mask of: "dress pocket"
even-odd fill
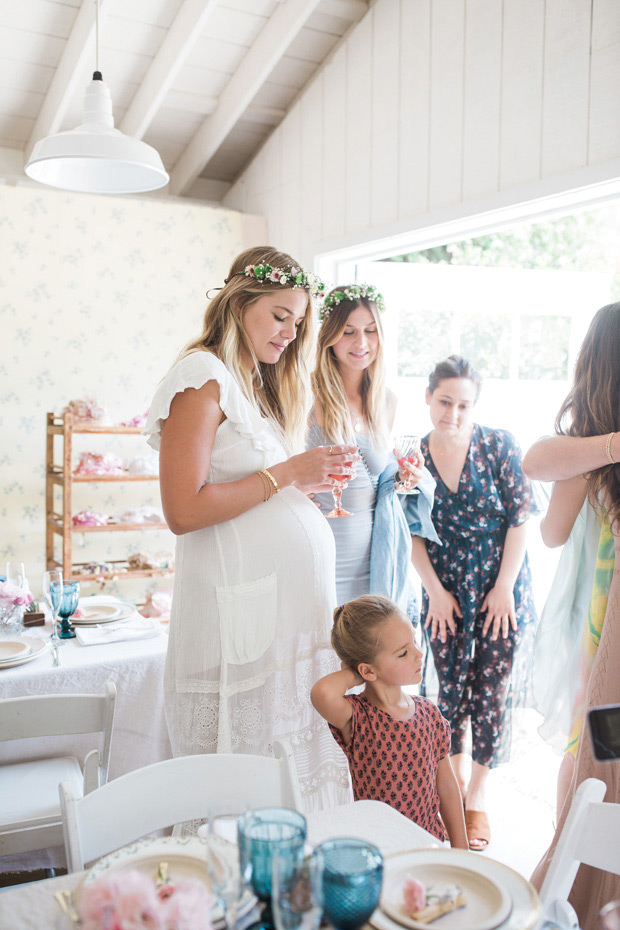
[[[272,643],[275,636],[277,601],[277,575],[275,571],[270,574],[254,580],[235,585],[216,587],[220,626],[221,647],[223,660],[230,664],[241,665],[255,661],[263,655]]]

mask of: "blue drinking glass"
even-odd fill
[[[264,808],[248,812],[238,821],[238,838],[241,872],[250,878],[252,887],[257,896],[265,905],[261,920],[251,925],[247,930],[275,930],[271,908],[272,874],[272,863],[276,852],[280,861],[289,857],[293,863],[305,844],[307,828],[305,817],[294,810],[283,808]]]
[[[316,848],[315,854],[322,858],[323,870],[323,894],[324,916],[337,930],[356,930],[366,923],[378,905],[380,898],[383,874],[383,857],[378,848],[372,844],[362,840],[350,838],[339,838],[325,841]]]
[[[58,634],[59,638],[72,638],[76,636],[75,631],[69,621],[69,617],[74,613],[78,605],[80,593],[80,583],[77,581],[63,579],[62,592],[62,596],[58,613],[61,618],[60,628]]]

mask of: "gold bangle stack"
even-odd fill
[[[263,482],[265,493],[264,501],[268,500],[275,494],[279,492],[280,488],[276,480],[272,474],[268,469],[264,469],[257,472]]]
[[[611,464],[617,464],[611,453],[611,445],[613,438],[616,434],[615,432],[611,432],[608,436],[606,446],[606,454]]]

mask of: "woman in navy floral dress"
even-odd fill
[[[429,379],[426,397],[434,429],[421,442],[427,467],[437,482],[433,518],[442,546],[414,536],[412,558],[423,584],[422,620],[439,681],[438,707],[451,724],[453,765],[463,793],[470,849],[482,850],[490,839],[484,789],[490,768],[507,758],[515,665],[519,649],[531,642],[536,618],[526,546],[526,522],[535,509],[531,487],[521,468],[521,452],[515,439],[508,431],[485,428],[473,422],[473,411],[481,386],[480,375],[465,359],[455,355],[438,364]],[[472,770],[467,784],[464,748],[468,724],[472,739]]]

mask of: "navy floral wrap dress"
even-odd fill
[[[430,629],[425,631],[427,658],[424,681],[428,683],[431,654],[439,682],[438,706],[452,727],[451,753],[464,752],[468,722],[471,726],[473,760],[481,764],[493,766],[509,758],[512,707],[527,702],[530,689],[530,659],[537,617],[534,603],[529,562],[526,554],[514,588],[517,631],[510,628],[508,638],[492,641],[489,632],[483,638],[482,629],[486,616],[480,609],[487,594],[494,586],[499,572],[507,530],[522,524],[537,511],[530,482],[522,472],[520,447],[508,431],[487,428],[476,424],[456,494],[442,482],[429,450],[428,435],[422,440],[421,448],[428,469],[436,481],[433,520],[442,545],[427,541],[429,558],[442,584],[458,601],[463,617],[454,617],[457,628],[456,634],[447,633],[446,643],[430,639]],[[427,593],[423,589],[422,622],[426,620],[429,602]]]

